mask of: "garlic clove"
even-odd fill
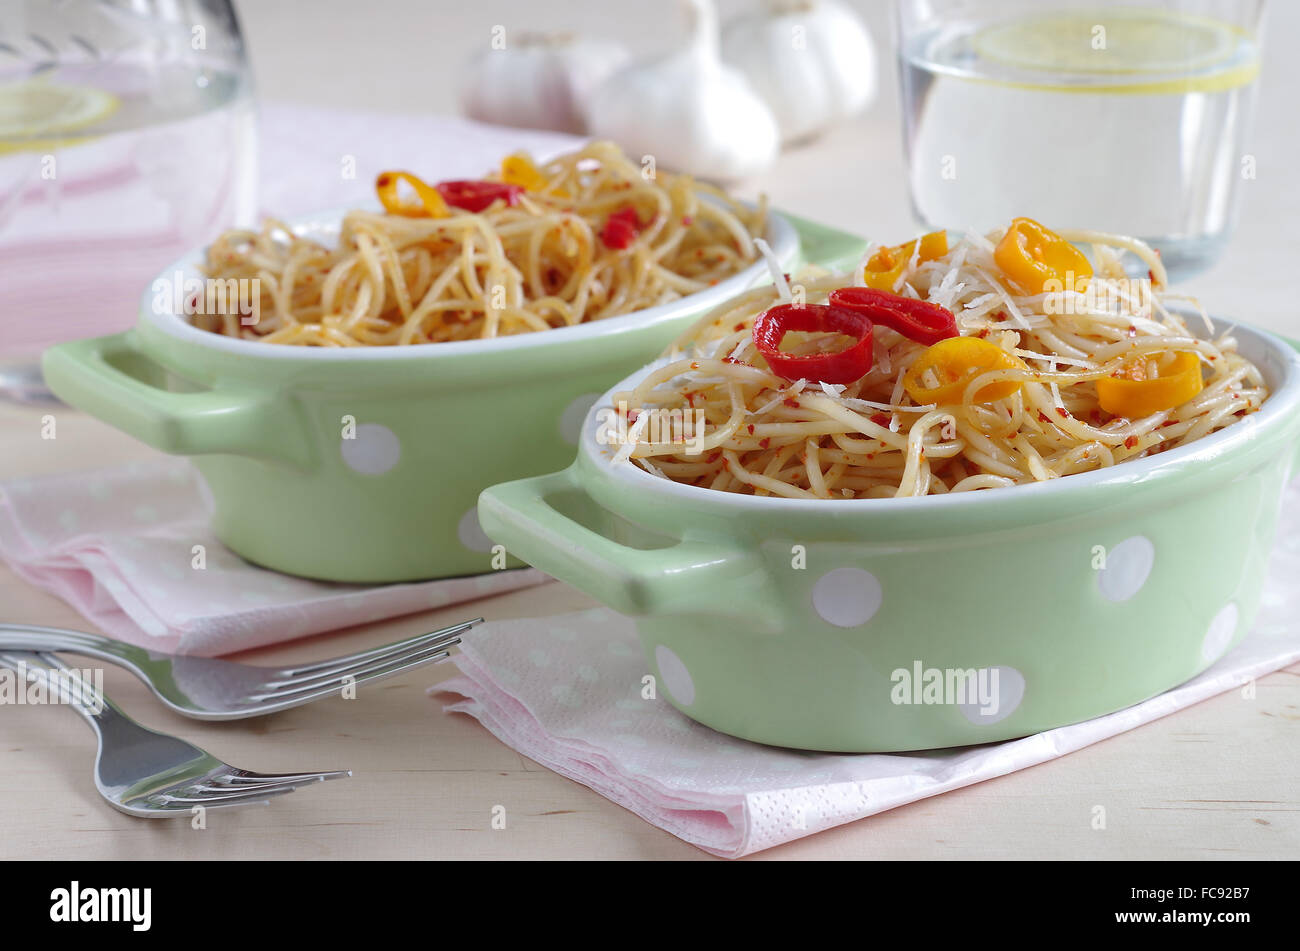
[[[855,13],[838,0],[767,0],[765,11],[738,17],[726,24],[721,41],[723,60],[740,70],[756,92],[772,110],[785,143],[806,140],[865,109],[875,97],[877,88],[875,48],[868,30]]]
[[[625,47],[613,42],[575,37],[571,34],[554,35],[521,33],[516,37],[500,34],[501,46],[482,51],[467,64],[461,92],[461,111],[470,118],[502,125],[577,133],[584,133],[587,102],[594,88],[629,60]]]
[[[625,68],[606,81],[591,98],[587,121],[592,134],[619,142],[630,154],[654,156],[655,163],[705,179],[726,182],[753,175],[773,163],[779,150],[779,131],[774,116],[739,72],[725,65],[719,55],[716,13],[711,0],[687,0],[693,19],[692,38],[685,48],[658,59]]]

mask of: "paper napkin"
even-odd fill
[[[646,665],[631,621],[603,608],[560,616],[484,624],[455,659],[461,674],[430,689],[445,701],[444,710],[472,715],[505,744],[547,767],[589,787],[659,827],[717,856],[739,857],[924,798],[1050,760],[1172,713],[1300,659],[1300,480],[1296,480],[1287,492],[1260,613],[1252,631],[1237,648],[1195,679],[1150,700],[1107,716],[1005,743],[907,754],[831,754],[783,750],[729,737],[689,720],[663,700],[644,701],[639,693]]]
[[[548,581],[548,576],[532,569],[493,572],[478,576],[425,582],[371,586],[317,582],[282,574],[250,564],[223,546],[209,530],[209,511],[196,473],[186,459],[162,458],[155,462],[89,472],[59,473],[0,483],[0,556],[27,582],[57,594],[105,632],[124,641],[164,651],[213,656],[479,598]]]

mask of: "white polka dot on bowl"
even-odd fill
[[[821,618],[831,624],[841,627],[856,627],[864,624],[872,618],[880,608],[883,597],[881,585],[873,574],[863,569],[852,567],[832,569],[820,578],[813,587],[812,598],[813,607]]]
[[[1020,706],[1024,696],[1026,683],[1023,675],[1017,669],[1007,666],[997,666],[977,670],[974,687],[982,692],[986,688],[989,701],[986,705],[979,697],[958,705],[962,713],[970,722],[979,725],[994,724],[1011,715]]]
[[[1211,663],[1217,660],[1225,653],[1237,630],[1239,615],[1238,607],[1235,602],[1230,602],[1213,617],[1202,644],[1201,658],[1204,663]]]
[[[400,441],[392,430],[380,424],[366,423],[357,426],[352,438],[341,438],[340,449],[344,463],[353,470],[364,475],[380,475],[394,468],[400,459],[401,451]]]
[[[1120,542],[1106,553],[1105,566],[1097,572],[1097,583],[1101,595],[1111,602],[1122,602],[1131,599],[1142,589],[1148,579],[1154,563],[1155,551],[1153,543],[1145,536],[1137,535]]]
[[[654,655],[663,686],[679,705],[689,707],[695,702],[696,690],[692,676],[684,663],[677,654],[666,646],[658,645],[655,649]]]

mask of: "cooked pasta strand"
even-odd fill
[[[1212,433],[1259,409],[1269,395],[1260,371],[1239,353],[1230,331],[1210,340],[1191,331],[1183,317],[1166,304],[1187,299],[1165,294],[1158,256],[1143,244],[1121,236],[1066,231],[1064,235],[1092,243],[1100,264],[1092,279],[1096,296],[1022,295],[993,261],[992,249],[1001,235],[969,235],[940,259],[913,264],[895,288],[901,295],[940,302],[955,314],[962,333],[978,335],[1021,359],[1026,369],[994,369],[971,378],[958,403],[915,406],[903,386],[903,376],[926,348],[877,325],[873,369],[853,384],[829,386],[806,380],[791,382],[771,372],[750,342],[755,316],[779,300],[779,292],[768,286],[743,294],[704,317],[675,343],[665,362],[614,399],[641,414],[661,409],[702,413],[704,432],[694,446],[637,441],[628,456],[653,463],[667,478],[717,490],[798,498],[881,498],[965,492],[1052,480],[1164,451]],[[1097,382],[1136,362],[1149,374],[1177,351],[1197,353],[1205,376],[1202,392],[1180,405],[1135,420],[1112,416],[1099,405]],[[1135,293],[1122,264],[1124,254],[1135,255],[1156,274],[1153,286]],[[853,279],[811,275],[799,281],[813,304]],[[1020,383],[1013,395],[987,403],[970,402],[989,383]],[[805,336],[785,346],[796,354],[825,351],[828,339]]]
[[[218,333],[271,343],[309,346],[404,345],[498,337],[573,325],[648,308],[709,287],[749,266],[757,258],[752,239],[765,233],[766,204],[750,209],[710,186],[661,171],[651,179],[613,143],[596,142],[540,167],[547,185],[525,193],[513,207],[499,201],[478,214],[453,208],[448,218],[421,218],[365,211],[347,213],[335,248],[296,234],[283,222],[268,218],[260,232],[233,230],[220,235],[207,250],[204,271],[211,279],[259,279],[258,320],[246,321],[239,312],[195,314],[195,325]],[[608,248],[599,235],[611,212],[634,208],[644,228],[627,249]]]

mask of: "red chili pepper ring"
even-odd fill
[[[447,204],[475,213],[482,212],[498,199],[503,199],[508,206],[515,205],[524,190],[521,186],[497,182],[465,180],[455,180],[440,183],[434,186]]]
[[[882,324],[915,341],[930,346],[942,340],[960,335],[955,318],[950,311],[939,305],[867,287],[847,287],[834,290],[829,296],[830,303],[859,313],[873,321]]]
[[[755,320],[752,333],[756,346],[774,373],[790,381],[803,379],[834,384],[849,384],[863,377],[871,368],[873,357],[873,324],[867,316],[844,307],[824,304],[779,304],[759,314]],[[843,351],[821,354],[797,355],[781,352],[779,346],[786,332],[810,332],[839,333],[858,338],[857,343]]]

